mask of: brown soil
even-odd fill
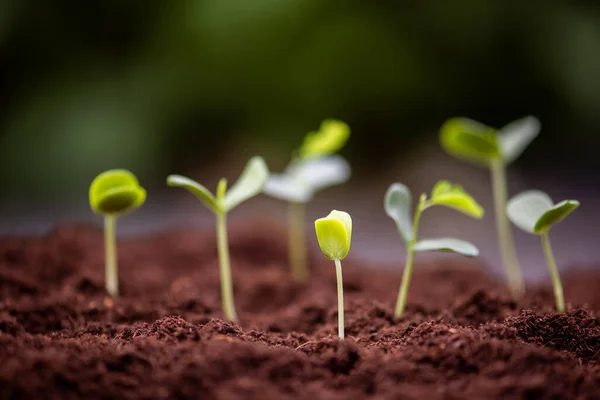
[[[44,237],[7,237],[0,240],[0,399],[183,399],[192,398],[213,399],[344,399],[600,399],[600,304],[600,273],[580,271],[564,278],[568,313],[554,314],[552,292],[549,287],[532,288],[522,302],[514,303],[500,283],[488,277],[480,266],[454,257],[441,265],[416,265],[406,316],[395,322],[391,316],[400,278],[400,268],[382,269],[348,259],[343,262],[346,312],[346,341],[335,338],[337,317],[334,265],[316,252],[309,254],[314,276],[308,285],[296,284],[289,278],[286,266],[285,231],[262,220],[229,229],[237,307],[242,320],[239,326],[221,320],[215,232],[177,231],[119,242],[121,297],[113,301],[103,290],[103,249],[101,230],[87,226],[62,226]]]

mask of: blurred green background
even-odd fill
[[[596,1],[438,0],[387,1],[247,0],[88,0],[1,0],[0,7],[0,182],[2,197],[58,201],[80,196],[96,173],[115,166],[130,168],[150,185],[163,185],[166,173],[205,169],[223,162],[242,165],[251,154],[261,153],[279,170],[305,134],[329,116],[344,119],[353,129],[353,135],[343,153],[350,159],[358,176],[370,176],[436,138],[438,128],[448,116],[463,115],[497,126],[530,113],[542,119],[542,134],[519,162],[521,166],[543,165],[548,169],[595,171],[600,165],[597,155],[600,127],[600,9]]]

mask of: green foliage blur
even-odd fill
[[[447,117],[462,115],[497,126],[531,113],[543,122],[541,139],[528,152],[526,159],[536,162],[549,155],[598,166],[595,148],[600,130],[600,9],[595,1],[439,0],[329,0],[88,0],[1,0],[0,7],[0,185],[3,195],[24,193],[48,196],[87,186],[96,173],[113,167],[134,170],[141,180],[196,168],[233,153],[244,161],[253,152],[277,156],[283,166],[306,132],[316,129],[322,120],[330,117],[345,120],[354,132],[343,154],[369,172],[413,149],[422,140],[435,140],[440,125]]]

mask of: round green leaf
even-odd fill
[[[179,175],[169,175],[167,178],[167,185],[174,187],[179,187],[183,188],[187,190],[194,195],[208,208],[215,213],[219,212],[219,207],[214,196],[207,188],[195,181],[189,178]]]
[[[434,186],[429,204],[434,205],[440,205],[452,208],[474,218],[481,219],[484,214],[484,210],[482,206],[477,203],[477,201],[464,190],[461,185],[454,185],[448,181],[444,180],[441,180]]]
[[[315,228],[316,234],[321,250],[325,256],[332,260],[345,258],[349,252],[350,248],[352,231],[352,219],[348,213],[341,211],[333,210],[327,217],[319,219],[315,221]]]
[[[459,159],[481,165],[488,166],[492,159],[500,157],[500,149],[497,138],[498,134],[496,130],[483,124],[467,118],[458,117],[450,119],[443,124],[440,131],[440,142],[445,151]]]
[[[223,202],[224,211],[229,211],[244,201],[260,193],[267,182],[269,175],[269,170],[263,158],[258,156],[256,156],[250,159],[240,177],[237,181],[225,195]]]
[[[566,200],[555,205],[550,197],[544,192],[537,190],[530,190],[521,193],[512,198],[507,205],[507,213],[508,217],[516,226],[525,231],[534,234],[542,234],[548,231],[552,226],[563,219],[579,206],[579,202],[575,200]]]
[[[549,210],[544,213],[538,220],[535,225],[534,230],[538,233],[542,233],[546,232],[555,224],[561,221],[572,212],[579,207],[580,203],[575,200],[565,200],[555,205]]]
[[[426,239],[418,241],[413,247],[413,250],[418,252],[429,251],[448,251],[457,253],[469,257],[475,257],[479,255],[479,251],[476,246],[475,246],[469,242],[453,238],[438,238],[436,239]]]
[[[350,135],[350,129],[348,125],[341,121],[333,119],[329,119],[324,121],[323,121],[318,131],[308,133],[305,138],[302,145],[299,150],[300,157],[307,158],[318,157],[336,152],[344,146]]]
[[[527,116],[508,124],[500,130],[498,139],[504,164],[509,164],[516,160],[522,153],[525,149],[537,136],[539,134],[541,125],[538,119],[532,116]]]
[[[112,169],[104,172],[98,175],[92,182],[89,191],[89,197],[90,205],[93,211],[100,214],[119,214],[127,212],[139,207],[144,203],[146,196],[146,190],[140,186],[137,179],[134,174],[127,170],[123,169]]]
[[[393,183],[388,189],[384,198],[384,208],[387,215],[394,220],[401,237],[405,244],[408,244],[412,239],[413,234],[412,231],[412,219],[410,207],[411,207],[412,196],[408,187],[400,183]]]

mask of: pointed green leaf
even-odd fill
[[[537,233],[543,233],[547,231],[555,224],[561,221],[565,218],[576,209],[579,207],[580,203],[576,200],[565,200],[555,205],[549,210],[544,213],[537,221],[534,228]]]
[[[500,148],[498,143],[496,130],[483,124],[467,118],[458,117],[450,119],[443,124],[440,131],[440,142],[445,151],[459,159],[481,165],[488,166],[491,160],[500,156]]]
[[[121,214],[139,207],[144,203],[146,196],[146,190],[140,186],[137,179],[134,174],[127,170],[123,169],[112,169],[104,172],[98,175],[92,182],[89,191],[89,197],[90,205],[93,211],[100,214]]]
[[[465,214],[478,219],[482,218],[484,214],[484,210],[480,204],[459,185],[452,185],[449,181],[441,180],[433,188],[431,198],[429,202],[432,205],[440,205],[452,208]]]
[[[352,219],[348,213],[341,211],[333,210],[327,217],[319,219],[315,221],[315,229],[320,248],[324,255],[332,260],[345,258],[349,252],[351,243],[352,227]]]
[[[436,239],[426,239],[418,241],[412,249],[419,252],[428,251],[448,251],[453,252],[470,257],[475,257],[479,255],[479,251],[476,246],[475,246],[469,242],[453,238],[440,238]]]
[[[225,195],[223,201],[223,208],[226,213],[244,201],[260,193],[268,180],[269,172],[266,164],[263,158],[255,155],[247,164],[239,179],[237,181]]]
[[[216,200],[214,196],[207,188],[195,181],[189,178],[179,175],[169,175],[167,178],[167,185],[174,187],[178,187],[186,189],[195,196],[208,208],[216,214],[219,210]]]
[[[393,183],[388,189],[384,198],[384,208],[387,215],[395,221],[402,240],[407,244],[412,240],[412,219],[410,207],[411,207],[412,196],[408,187],[400,183]]]
[[[508,203],[507,208],[507,215],[512,222],[521,229],[532,234],[541,234],[546,232],[555,224],[561,221],[578,207],[581,204],[575,200],[565,200],[555,205],[547,194],[538,190],[530,190],[521,193],[512,198]]]
[[[508,124],[500,130],[499,138],[498,138],[502,156],[502,158],[505,164],[509,164],[516,160],[530,143],[536,138],[540,130],[540,123],[538,119],[532,116],[527,116]]]
[[[305,158],[322,156],[336,152],[344,146],[350,135],[350,129],[347,124],[341,121],[333,119],[329,119],[324,121],[323,121],[318,131],[308,133],[305,138],[302,145],[299,150],[300,157]]]

